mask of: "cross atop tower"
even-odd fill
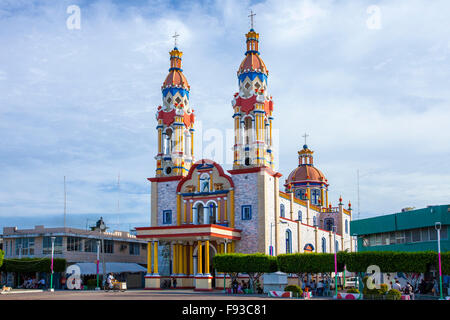
[[[172,37],[174,38],[174,47],[177,47],[177,37],[179,37],[179,34],[177,34],[176,31]]]
[[[305,141],[305,143],[303,144],[307,145],[306,139],[308,139],[306,138],[310,136],[305,132],[305,134],[301,137],[304,137]]]
[[[247,17],[250,17],[251,23],[251,29],[253,29],[254,25],[254,18],[253,18],[256,14],[255,15],[251,9],[251,14]]]

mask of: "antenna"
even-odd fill
[[[359,179],[359,169],[357,169],[357,206],[358,219],[360,219],[360,196]]]
[[[64,176],[64,228],[66,228],[66,176]]]
[[[118,190],[118,198],[117,202],[118,218],[118,228],[120,231],[120,173],[119,171],[118,178],[118,184],[117,182]]]

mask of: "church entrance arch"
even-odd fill
[[[201,262],[199,262],[198,255],[198,245],[195,247],[193,253],[194,275],[197,275],[198,267],[198,263],[201,263],[202,267],[202,271],[204,275],[205,271],[205,243],[203,243],[202,246],[202,258]],[[214,268],[212,268],[213,257],[217,254],[217,250],[214,245],[210,242],[209,245],[209,257],[210,273],[213,278],[212,281],[212,288],[215,288],[216,280],[216,272]]]

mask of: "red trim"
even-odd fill
[[[160,276],[144,276],[144,278],[149,279],[153,278],[151,279],[157,279],[162,277]]]
[[[295,223],[299,222],[298,221],[292,220],[284,217],[280,217],[280,219],[288,220],[289,221]]]
[[[224,238],[234,240],[241,240],[241,238],[240,237],[236,237],[218,234],[219,233],[206,232],[204,233],[187,233],[173,234],[153,235],[137,235],[136,238],[163,238],[178,237],[199,236],[209,236],[213,237]]]
[[[278,177],[278,178],[282,176],[282,174],[278,172],[273,171],[272,169],[266,166],[262,166],[264,167],[259,167],[244,169],[240,169],[228,170],[228,174],[229,173],[233,175],[238,174],[252,173],[259,172],[263,170],[264,170],[272,176],[274,177]]]
[[[168,177],[158,177],[148,178],[146,179],[152,182],[162,182],[173,181],[180,180],[184,177],[182,176],[172,176]]]
[[[212,287],[211,289],[199,289],[195,288],[194,291],[213,291]]]
[[[187,225],[175,226],[166,226],[146,227],[137,227],[134,229],[139,230],[148,230],[169,229],[174,229],[193,228],[212,227],[229,231],[233,231],[240,232],[243,230],[213,224],[201,224],[194,225],[196,224],[188,224],[190,225],[185,224]]]
[[[202,159],[198,161],[190,168],[188,175],[181,180],[178,185],[177,188],[176,192],[180,192],[181,189],[184,183],[192,178],[192,175],[195,170],[199,165],[204,164],[209,164],[214,166],[218,170],[219,174],[219,176],[225,177],[230,183],[231,187],[234,188],[234,184],[232,178],[225,174],[225,173],[223,169],[220,165],[213,161],[208,159]]]

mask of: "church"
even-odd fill
[[[156,111],[158,148],[156,156],[156,171],[154,177],[148,179],[151,184],[151,226],[136,227],[137,238],[148,242],[148,270],[145,280],[145,289],[160,289],[168,279],[177,279],[177,288],[190,288],[201,291],[220,289],[224,287],[224,275],[213,270],[212,257],[217,253],[264,253],[270,255],[286,253],[353,251],[352,238],[350,234],[351,203],[345,209],[341,197],[336,207],[331,206],[328,196],[329,183],[325,176],[314,164],[314,152],[305,144],[298,152],[298,165],[283,181],[281,173],[274,171],[274,160],[272,134],[275,107],[272,97],[268,93],[268,70],[259,53],[259,35],[252,27],[246,35],[246,49],[245,56],[237,71],[239,90],[232,98],[232,109],[229,114],[234,124],[233,167],[226,172],[219,163],[206,159],[194,160],[195,114],[189,103],[190,87],[182,69],[182,52],[175,46],[170,53],[170,70],[162,86],[162,104]]]

